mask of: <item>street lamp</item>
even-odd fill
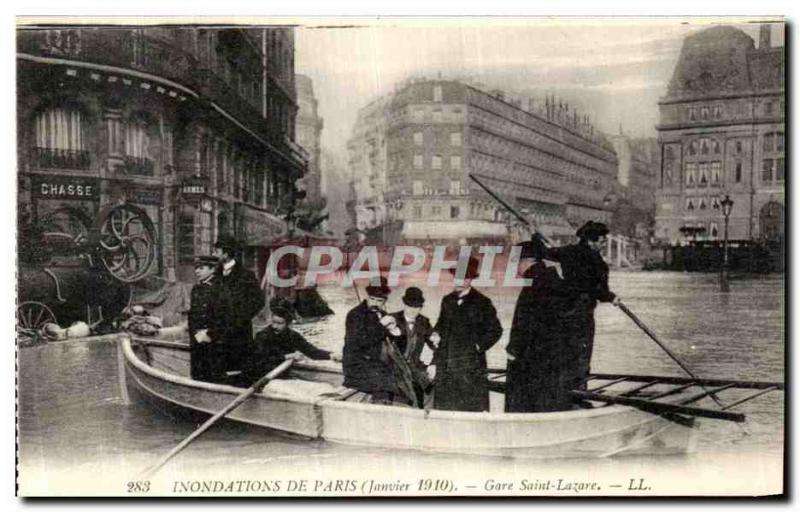
[[[724,231],[723,260],[721,274],[721,291],[726,292],[730,291],[728,279],[728,237],[729,219],[734,202],[727,194],[720,204],[724,217]]]

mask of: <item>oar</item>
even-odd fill
[[[148,478],[154,474],[172,458],[183,450],[192,442],[217,422],[228,414],[244,402],[258,390],[260,389],[270,381],[288,369],[295,362],[289,358],[260,379],[249,388],[239,395],[223,409],[210,418],[155,464],[142,473],[142,478]]]
[[[693,379],[698,382],[699,387],[704,391],[723,409],[727,408],[723,402],[713,393],[708,391],[697,376],[691,371],[685,363],[662,342],[658,338],[654,332],[646,325],[621,301],[617,301],[615,304],[620,309],[656,343],[681,369]],[[745,434],[748,434],[746,430],[742,429]]]

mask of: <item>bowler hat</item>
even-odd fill
[[[386,280],[384,277],[379,277],[379,285],[372,285],[372,280],[370,285],[366,287],[366,291],[367,295],[374,297],[383,298],[387,298],[391,292]]]
[[[472,279],[477,278],[479,274],[478,270],[479,270],[480,263],[478,259],[474,257],[470,257],[467,266],[465,274],[462,279]],[[458,269],[459,271],[460,264],[453,268],[448,269],[454,276],[458,277]]]
[[[196,255],[193,260],[194,267],[207,266],[216,266],[220,260],[217,257],[210,255]]]
[[[220,234],[214,246],[216,248],[220,248],[224,251],[229,254],[234,254],[238,250],[240,245],[236,239],[232,236],[227,234]]]
[[[576,231],[576,236],[583,239],[587,239],[593,241],[597,241],[600,237],[608,234],[609,230],[605,224],[593,221],[589,221]]]
[[[422,290],[416,287],[410,287],[406,289],[406,290],[402,299],[403,303],[410,307],[422,307],[425,301],[424,296]]]

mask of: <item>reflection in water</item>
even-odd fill
[[[55,345],[25,349],[19,352],[20,375],[19,434],[22,476],[66,472],[100,474],[108,470],[145,467],[184,438],[202,421],[140,403],[124,406],[119,398],[115,348],[110,344]],[[733,281],[729,295],[720,293],[717,275],[666,273],[614,273],[611,280],[612,289],[698,376],[782,381],[784,377],[784,282],[782,276]],[[529,461],[432,454],[344,446],[227,422],[211,429],[172,463],[172,471],[192,472],[232,466],[246,472],[271,470],[291,476],[293,470],[312,467],[321,475],[345,468],[379,467],[387,474],[410,470],[421,474],[430,468],[451,467],[460,474],[514,471],[521,474],[546,468],[549,474],[557,467],[568,473],[586,465],[573,461]],[[658,467],[682,471],[688,468],[723,468],[720,464],[760,461],[780,467],[783,448],[783,393],[771,393],[741,407],[748,416],[746,437],[734,423],[702,419],[697,452],[688,456],[659,458]],[[681,375],[680,369],[618,309],[604,303],[596,310],[597,330],[593,364],[594,371],[645,374]],[[353,289],[328,286],[319,289],[336,314],[320,322],[296,327],[321,348],[340,350],[344,335],[344,316],[355,303]],[[492,298],[505,328],[509,327],[518,290],[485,288],[484,293]],[[593,470],[651,467],[650,460],[624,458],[593,462]],[[442,295],[450,290],[446,281],[439,289],[425,289],[426,301],[423,313],[435,321]],[[503,366],[508,331],[488,355],[490,366]],[[400,309],[400,290],[391,296],[388,310]],[[732,393],[725,400],[734,401],[739,395]]]

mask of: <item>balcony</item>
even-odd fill
[[[127,174],[141,176],[154,176],[154,162],[148,158],[130,156],[126,155],[124,158],[124,169]]]
[[[91,164],[91,160],[89,152],[84,150],[71,150],[52,148],[33,147],[31,153],[31,161],[34,167],[39,168],[48,168],[69,169],[88,170]]]

